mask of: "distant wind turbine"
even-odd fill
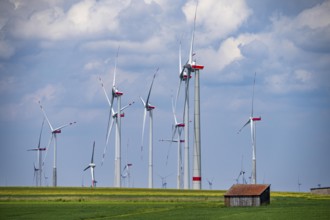
[[[39,178],[38,179],[39,175],[39,171],[41,171],[35,166],[35,162],[33,165],[34,165],[34,173],[33,182],[37,183],[36,184],[36,186],[38,186]]]
[[[39,104],[42,111],[47,121],[51,131],[51,139],[49,143],[50,145],[53,139],[54,141],[54,155],[53,172],[53,186],[56,187],[57,185],[57,134],[60,134],[62,129],[68,126],[70,126],[76,123],[77,122],[71,122],[67,124],[65,124],[57,128],[53,128],[53,127],[50,122],[42,106],[40,101],[39,100]],[[49,147],[48,145],[47,150]]]
[[[256,170],[256,127],[255,122],[257,121],[261,121],[261,117],[254,117],[254,105],[253,107],[254,101],[254,94],[255,84],[256,74],[255,72],[254,79],[253,89],[252,100],[252,106],[251,115],[249,118],[249,119],[238,132],[239,133],[241,132],[243,128],[249,124],[250,124],[251,131],[252,149],[252,184],[256,184],[257,183]]]
[[[180,189],[182,185],[182,171],[183,173],[182,166],[182,156],[181,143],[184,143],[185,141],[181,139],[181,135],[183,130],[185,126],[185,124],[181,122],[178,122],[176,115],[175,105],[173,102],[173,96],[172,98],[172,110],[174,121],[174,128],[173,130],[171,142],[177,142],[177,188]],[[168,162],[169,152],[166,159],[166,165]],[[174,140],[175,136],[177,136],[176,139],[177,140]]]
[[[212,180],[207,179],[207,181],[209,185],[209,189],[212,190],[213,182],[213,177]]]
[[[42,165],[43,167],[42,160],[42,151],[46,151],[46,148],[42,148],[40,147],[41,143],[41,139],[45,118],[43,118],[43,119],[39,136],[39,139],[37,148],[33,148],[28,150],[29,151],[37,151],[38,168],[36,170],[35,164],[34,167],[34,174],[36,178],[36,186],[42,186]]]
[[[236,180],[236,183],[239,184],[239,178],[242,177],[242,184],[247,184],[247,182],[245,178],[245,173],[246,173],[243,168],[243,157],[242,155],[241,165],[241,169],[239,174]]]
[[[97,180],[96,182],[95,177],[95,172],[94,170],[96,166],[94,162],[94,156],[95,144],[95,140],[93,144],[93,149],[92,153],[91,162],[84,170],[85,172],[87,169],[91,169],[92,185],[92,187],[96,187]]]
[[[300,188],[302,184],[300,181],[299,175],[298,178],[298,189],[300,193]]]
[[[147,112],[149,112],[149,123],[150,121],[149,130],[149,153],[148,172],[148,188],[153,188],[153,111],[155,108],[155,106],[152,106],[149,101],[154,81],[154,80],[159,69],[158,67],[154,75],[153,76],[152,82],[149,89],[148,95],[146,100],[145,102],[141,96],[140,98],[144,107],[143,127],[142,130],[141,150],[142,152],[143,148],[143,142],[145,126],[146,116]]]

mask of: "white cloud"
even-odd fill
[[[322,28],[327,27],[330,25],[330,13],[329,15],[330,7],[330,1],[326,0],[328,1],[325,1],[321,4],[319,4],[312,8],[302,11],[293,21],[293,25],[297,28],[301,28],[306,26],[312,29]]]
[[[72,37],[87,37],[93,34],[95,34],[113,31],[118,27],[118,13],[129,4],[130,0],[122,1],[113,1],[115,0],[105,1],[85,0],[72,5],[66,13],[62,8],[55,6],[42,10],[34,12],[27,20],[21,19],[16,22],[14,33],[16,37],[23,38],[38,38],[52,40],[66,39]]]
[[[210,41],[222,39],[237,30],[247,19],[251,15],[252,11],[248,7],[244,0],[238,0],[234,1],[228,0],[210,0],[208,1],[200,1],[198,5],[197,14],[197,19],[196,23],[202,30],[197,34],[202,35],[204,44],[210,44],[209,40]],[[191,0],[186,3],[182,9],[185,15],[188,22],[193,23],[194,19],[196,4],[196,0]]]
[[[34,92],[30,94],[26,94],[23,98],[22,103],[36,102],[41,101],[52,101],[63,92],[63,88],[59,85],[53,85],[49,84],[40,89],[39,89]]]
[[[222,42],[217,50],[210,48],[199,50],[197,55],[198,59],[198,62],[204,64],[206,69],[209,74],[207,74],[210,78],[228,82],[240,81],[242,78],[238,73],[234,71],[222,72],[225,68],[232,64],[237,63],[237,64],[241,61],[245,59],[244,54],[242,54],[242,48],[252,42],[258,40],[259,37],[256,35],[247,34],[243,34],[237,37],[230,37],[226,39]]]

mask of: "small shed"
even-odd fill
[[[235,184],[225,193],[224,198],[225,202],[225,206],[229,207],[242,206],[256,206],[265,205],[270,203],[270,185],[268,184]]]
[[[330,187],[319,187],[317,188],[312,188],[310,189],[312,194],[326,195],[330,195]]]

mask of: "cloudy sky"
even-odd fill
[[[135,101],[134,105],[125,110],[125,116],[122,120],[122,159],[133,164],[131,172],[131,185],[135,187],[147,187],[147,140],[142,153],[140,149],[143,115],[143,107],[138,96],[146,97],[155,69],[159,67],[150,101],[156,108],[154,112],[154,187],[161,187],[161,176],[165,176],[169,188],[176,188],[176,146],[158,140],[171,137],[173,119],[171,107],[171,96],[177,92],[179,65],[178,58],[179,42],[182,41],[183,61],[188,58],[196,2],[192,0],[98,0],[5,0],[0,2],[0,185],[33,186],[33,165],[36,161],[36,153],[26,150],[37,146],[43,116],[38,104],[40,99],[54,127],[76,120],[76,125],[64,128],[58,138],[58,186],[90,186],[90,173],[82,171],[90,161],[93,140],[95,142],[96,179],[99,186],[113,186],[114,162],[114,139],[112,135],[104,164],[100,164],[104,146],[108,115],[108,105],[97,77],[101,76],[109,93],[111,88],[117,48],[120,46],[117,70],[116,84],[123,93],[122,105]],[[213,181],[213,189],[228,189],[235,181],[242,167],[246,174],[246,180],[251,175],[252,153],[249,127],[245,129],[238,136],[237,132],[250,116],[253,78],[256,71],[254,114],[263,118],[257,125],[257,183],[272,183],[272,190],[298,191],[298,178],[301,184],[301,190],[306,191],[318,185],[330,187],[330,137],[329,133],[330,111],[330,1],[324,0],[265,1],[249,0],[200,0],[198,6],[194,50],[197,62],[206,66],[201,74],[202,177],[204,189],[209,189],[207,179]],[[49,178],[42,183],[51,185],[53,147],[50,147],[45,160],[45,175]],[[46,147],[50,137],[49,127],[45,124],[41,145]],[[180,96],[177,112],[182,114],[184,97]],[[166,166],[166,155],[169,150],[169,164]],[[191,99],[194,90],[191,86]]]

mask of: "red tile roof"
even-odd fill
[[[268,184],[235,184],[228,190],[224,196],[258,196],[262,194],[270,185]]]

